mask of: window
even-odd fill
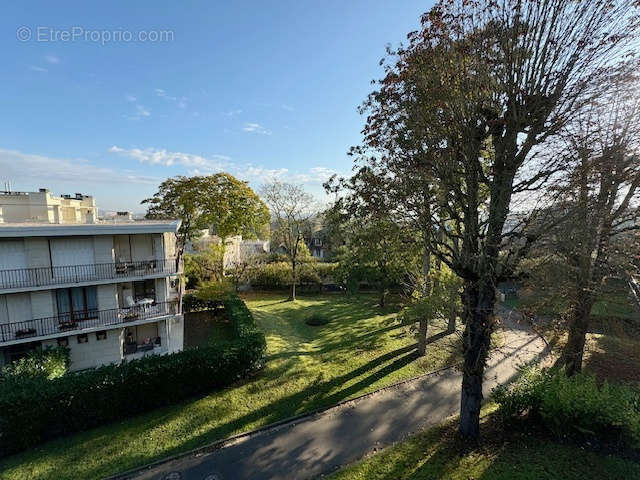
[[[320,246],[322,245],[322,241],[321,238],[315,238],[314,241],[314,245],[316,246]]]
[[[81,287],[62,289],[56,290],[56,296],[59,320],[63,322],[74,322],[97,317],[97,290],[94,285],[89,287]]]
[[[145,298],[149,298],[155,300],[155,280],[149,279],[150,280],[139,281],[133,282],[134,292],[134,298],[136,302]]]
[[[82,335],[77,335],[77,343],[80,344],[84,343],[88,343],[88,335],[86,334],[80,334]]]
[[[63,338],[58,338],[57,341],[58,346],[68,347],[68,337],[61,337]]]
[[[107,332],[105,331],[100,331],[96,332],[96,338],[98,341],[105,340],[107,337]]]

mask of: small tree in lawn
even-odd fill
[[[261,194],[271,213],[274,226],[273,238],[284,247],[285,252],[291,267],[292,279],[289,300],[294,301],[296,297],[296,286],[298,279],[298,267],[301,254],[306,245],[305,233],[310,232],[310,222],[315,213],[315,202],[312,196],[305,192],[301,186],[277,181],[262,186]]]

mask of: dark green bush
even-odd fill
[[[308,316],[305,320],[305,324],[312,326],[320,326],[325,325],[329,323],[329,318],[324,315],[320,313],[312,313],[312,314]]]
[[[58,346],[56,347],[48,347],[44,349],[39,348],[30,352],[24,357],[16,361],[9,363],[0,369],[0,383],[19,380],[24,377],[41,377],[45,379],[51,379],[60,377],[66,373],[68,369],[70,361],[70,350],[66,347]]]
[[[28,448],[48,439],[83,430],[163,406],[173,404],[191,396],[204,393],[230,384],[261,366],[266,346],[264,335],[256,328],[250,313],[241,300],[232,297],[227,305],[230,322],[237,334],[237,339],[222,346],[211,346],[191,349],[164,356],[151,356],[118,365],[104,366],[96,369],[47,380],[40,377],[26,377],[9,388],[0,387],[0,456]]]
[[[192,312],[208,310],[212,310],[220,307],[223,305],[223,301],[219,300],[214,300],[210,299],[206,300],[198,297],[192,294],[185,294],[183,297],[182,307],[184,312]]]
[[[599,384],[594,376],[583,374],[567,377],[562,371],[528,368],[523,370],[521,377],[514,384],[498,387],[494,392],[494,397],[500,406],[499,411],[504,419],[509,420],[525,417],[541,424],[558,436],[567,434],[577,437],[636,446],[640,446],[640,392],[628,387],[605,383]]]

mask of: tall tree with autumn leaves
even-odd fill
[[[561,168],[553,156],[538,156],[547,141],[556,135],[573,116],[601,92],[606,79],[617,67],[617,62],[630,52],[639,22],[632,2],[621,0],[502,0],[442,0],[423,16],[421,29],[408,35],[408,45],[391,52],[386,64],[386,74],[364,107],[367,113],[364,146],[375,151],[369,156],[386,172],[405,171],[408,186],[419,177],[438,187],[428,191],[430,223],[428,249],[463,280],[464,358],[460,413],[460,432],[468,439],[477,439],[479,432],[479,416],[483,393],[483,377],[492,333],[495,327],[494,306],[497,283],[511,276],[518,262],[538,236],[529,229],[506,224],[512,202],[540,191]],[[400,156],[396,150],[388,148],[388,134],[396,137],[400,151],[413,154]],[[535,217],[534,203],[527,210]],[[398,171],[398,164],[412,167]]]

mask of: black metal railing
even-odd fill
[[[64,313],[55,316],[4,324],[0,324],[0,338],[2,343],[25,338],[39,337],[72,331],[80,331],[85,329],[112,326],[140,320],[149,319],[178,313],[178,302],[158,302],[156,303],[106,310],[93,310],[76,313]]]
[[[174,258],[139,261],[66,266],[38,267],[8,270],[0,270],[0,290],[5,289],[37,287],[91,281],[143,276],[155,274],[171,274],[180,273],[179,265]]]

